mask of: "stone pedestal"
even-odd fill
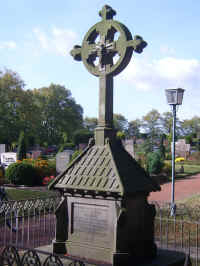
[[[68,239],[66,243],[67,254],[85,259],[91,260],[100,261],[104,263],[112,263],[113,258],[113,254],[116,249],[116,233],[118,210],[120,206],[120,202],[110,200],[92,199],[69,197],[68,200],[69,220],[69,224]]]
[[[109,263],[115,265],[117,261],[128,261],[132,258],[140,260],[148,260],[156,257],[156,247],[154,243],[154,217],[155,213],[154,206],[148,204],[146,200],[146,196],[142,194],[124,200],[106,199],[97,199],[74,197],[67,197],[67,199],[62,201],[60,208],[61,212],[58,209],[56,213],[58,221],[57,228],[57,238],[53,244],[53,251],[60,254],[67,253],[68,255],[94,261],[98,261],[102,263]],[[64,206],[67,209],[65,217],[66,221],[61,222],[61,219],[59,213],[63,214]]]

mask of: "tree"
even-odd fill
[[[196,116],[195,116],[191,119],[187,119],[183,120],[182,125],[182,132],[184,136],[188,135],[192,135],[196,137],[198,137],[198,136],[200,132],[200,117]]]
[[[25,137],[23,130],[21,133],[20,131],[20,134],[18,142],[17,157],[18,160],[22,160],[26,158],[27,146],[26,140]]]
[[[167,137],[164,135],[165,134],[161,135],[159,149],[160,155],[163,160],[165,159],[165,152],[164,139]]]
[[[145,115],[142,120],[142,126],[146,133],[147,133],[150,140],[151,146],[151,151],[153,151],[153,147],[155,143],[156,138],[161,134],[161,123],[160,125],[161,120],[161,116],[159,112],[157,110],[153,109]]]
[[[65,132],[63,132],[62,137],[62,142],[58,151],[58,152],[62,152],[66,149],[72,149],[74,147],[74,143],[70,142],[69,143],[68,134]]]
[[[128,136],[131,137],[137,137],[137,139],[140,135],[140,130],[142,123],[140,119],[136,119],[131,121],[130,121],[128,125]]]
[[[147,155],[147,170],[149,173],[150,174],[159,174],[161,171],[164,165],[164,164],[159,152],[152,152]]]
[[[0,71],[0,118],[1,116],[0,123],[0,139],[1,143],[5,143],[8,144],[12,142],[13,141],[17,141],[17,139],[19,135],[20,129],[18,115],[16,110],[18,103],[18,99],[17,95],[21,95],[22,92],[24,87],[24,83],[17,73],[7,69],[3,71]]]
[[[88,143],[89,139],[93,137],[93,133],[86,129],[79,129],[81,130],[77,130],[74,134],[74,138],[73,138],[75,146],[76,145],[77,145],[81,143]]]
[[[162,115],[161,120],[161,124],[163,133],[167,135],[169,135],[171,131],[172,127],[173,120],[173,116],[172,112],[164,112]]]
[[[40,140],[42,143],[46,141],[49,144],[53,144],[58,143],[62,141],[62,136],[63,132],[67,132],[67,133],[70,140],[73,136],[74,131],[78,129],[83,127],[83,117],[82,119],[83,110],[80,105],[76,104],[75,100],[71,96],[71,92],[63,86],[52,84],[48,87],[44,87],[40,89],[34,89],[34,97],[36,105],[37,105],[39,120],[40,121],[39,126],[40,130],[38,132]]]
[[[83,119],[82,117],[83,111],[82,107],[75,102],[71,95],[71,92],[63,86],[52,84],[48,87],[44,87],[40,89],[28,90],[24,90],[25,84],[18,74],[10,70],[0,71],[0,117],[1,115],[0,124],[0,142],[11,145],[12,143],[16,143],[21,130],[32,143],[45,144],[58,144],[62,139],[63,132],[67,133],[70,139],[72,139],[74,131],[83,127]]]
[[[89,131],[94,132],[94,130],[97,126],[98,122],[97,118],[93,117],[89,118],[90,117],[86,117],[84,120],[84,127],[88,129]]]
[[[123,115],[119,114],[114,114],[113,117],[114,128],[118,131],[126,132],[128,128],[128,121]]]

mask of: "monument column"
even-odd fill
[[[113,139],[115,132],[113,128],[113,76],[107,75],[101,75],[99,79],[99,114],[98,125],[96,129],[95,130],[95,141],[96,145],[105,145],[105,141],[107,138],[112,139]]]
[[[101,127],[112,128],[113,126],[113,77],[109,75],[104,75],[100,77],[99,82],[99,115],[98,126]]]

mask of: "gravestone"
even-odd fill
[[[32,150],[28,152],[27,155],[28,158],[36,159],[40,157],[42,153],[42,150]]]
[[[0,156],[1,154],[1,153],[5,153],[6,151],[6,145],[4,144],[0,144]]]
[[[184,157],[186,159],[189,154],[190,150],[190,144],[186,144],[186,143],[185,139],[180,139],[176,142],[175,143],[175,153],[176,157]]]
[[[99,78],[99,114],[98,125],[95,131],[95,139],[90,140],[86,149],[70,163],[66,170],[56,177],[54,181],[49,185],[49,189],[56,189],[62,192],[62,199],[56,211],[56,237],[53,243],[53,252],[60,254],[68,254],[76,257],[83,258],[95,263],[110,264],[116,266],[127,266],[131,264],[138,265],[156,259],[157,250],[154,241],[154,228],[155,206],[148,203],[147,198],[150,192],[160,190],[159,187],[124,148],[120,140],[116,139],[116,133],[113,126],[113,77],[121,72],[128,64],[132,56],[133,51],[141,53],[147,44],[138,34],[133,40],[129,30],[120,22],[113,20],[113,16],[117,13],[109,6],[105,5],[99,13],[102,20],[96,24],[86,33],[81,46],[76,45],[71,53],[75,60],[82,60],[88,71]]]
[[[78,145],[78,149],[82,151],[83,150],[87,147],[87,144],[85,143],[81,143]]]
[[[69,162],[71,158],[74,151],[70,150],[65,150],[65,151],[57,153],[56,158],[56,169],[57,173],[61,173],[62,172],[66,169]]]
[[[16,162],[17,160],[17,154],[13,152],[4,152],[6,153],[1,153],[1,165],[2,163],[5,167],[6,168],[11,164]]]

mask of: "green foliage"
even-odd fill
[[[118,131],[117,134],[117,138],[120,139],[125,139],[125,133],[121,131]]]
[[[137,157],[137,161],[142,168],[146,169],[147,165],[147,157],[145,152],[137,152],[136,157]]]
[[[80,150],[76,150],[72,155],[70,162],[72,161],[81,154],[82,151]]]
[[[39,180],[38,173],[36,169],[33,165],[26,163],[21,162],[17,162],[10,165],[8,167],[5,174],[6,178],[13,184],[18,185],[32,186],[37,185],[39,184]]]
[[[172,172],[172,167],[171,162],[168,162],[164,161],[164,164],[162,169],[162,173],[166,175],[166,176],[170,176]]]
[[[126,131],[128,128],[128,122],[127,120],[123,115],[119,114],[114,114],[113,116],[113,120],[114,128],[119,131],[126,132]]]
[[[142,124],[141,120],[137,119],[136,119],[134,120],[133,120],[129,122],[128,131],[128,137],[138,137],[136,138],[140,137],[140,129],[142,125]]]
[[[143,152],[147,154],[148,153],[152,152],[152,142],[148,139],[147,139],[142,143],[144,144],[141,144],[140,148],[141,152]]]
[[[27,146],[26,140],[25,137],[23,130],[21,133],[20,131],[20,134],[18,142],[17,156],[18,160],[21,160],[26,158]]]
[[[162,134],[160,142],[159,151],[160,155],[163,160],[165,159],[165,149],[166,151],[164,144],[164,137]]]
[[[90,117],[86,117],[84,120],[84,127],[86,127],[89,131],[93,132],[94,130],[97,126],[98,122],[97,118],[93,117],[89,118]]]
[[[24,131],[30,145],[31,146],[36,143],[39,144],[46,142],[48,146],[61,142],[62,132],[67,132],[71,138],[74,131],[83,127],[83,117],[82,119],[83,110],[81,106],[76,103],[72,96],[70,91],[63,86],[52,84],[48,87],[39,88],[32,90],[24,90],[25,86],[23,81],[18,74],[10,70],[6,70],[4,71],[0,71],[0,117],[3,117],[0,121],[0,143],[10,144],[16,142],[21,131]]]
[[[77,145],[81,143],[88,143],[89,139],[93,137],[93,133],[92,133],[86,129],[80,129],[82,130],[77,130],[74,134],[73,140],[74,140],[75,145]]]
[[[194,138],[193,134],[189,134],[191,135],[186,135],[185,137],[186,143],[192,145],[193,143],[193,138]]]
[[[74,131],[82,127],[83,125],[83,117],[82,119],[83,110],[80,105],[76,104],[75,100],[71,96],[71,92],[63,86],[55,84],[52,84],[48,87],[44,87],[39,89],[35,89],[33,93],[33,98],[37,105],[39,125],[40,130],[38,132],[41,143],[46,141],[49,145],[62,142],[63,132],[67,133],[67,137],[71,138]]]
[[[147,170],[149,173],[150,174],[159,174],[161,172],[164,165],[164,164],[159,152],[152,152],[147,155]]]
[[[65,150],[66,149],[73,149],[75,145],[73,144],[75,143],[69,142],[68,141],[68,135],[65,131],[62,136],[63,140],[62,144],[61,144],[59,149],[58,152],[61,152]]]

